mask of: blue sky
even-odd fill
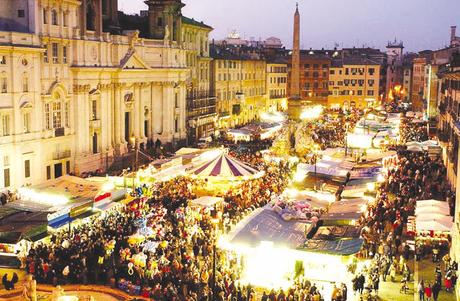
[[[330,48],[337,44],[341,47],[364,46],[377,47],[383,49],[388,41],[396,38],[403,41],[407,51],[418,51],[426,49],[437,49],[445,46],[449,43],[450,25],[458,25],[458,37],[460,33],[460,0],[299,0],[299,8],[301,15],[301,44],[304,49],[311,48]],[[245,38],[265,38],[271,36],[279,37],[288,48],[292,46],[292,21],[296,0],[182,0],[186,5],[182,14],[204,22],[214,27],[212,37],[218,39],[225,37],[230,31],[235,29]],[[119,9],[129,13],[135,13],[146,8],[143,0],[119,0]]]

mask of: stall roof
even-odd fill
[[[30,212],[22,211],[15,214],[11,215],[4,219],[0,220],[0,243],[14,244],[18,242],[23,238],[30,239],[46,231],[47,221],[47,212]]]
[[[303,246],[303,250],[313,252],[325,253],[333,255],[339,255],[346,256],[354,254],[360,251],[363,241],[360,237],[360,228],[355,226],[320,226],[313,237],[313,238],[306,241]]]
[[[303,249],[306,251],[314,252],[331,254],[332,255],[336,255],[347,256],[355,254],[359,252],[363,244],[363,240],[359,238],[355,238],[351,239],[347,239],[330,241],[324,240],[308,240],[304,245]]]
[[[364,208],[367,204],[367,200],[360,198],[354,199],[343,199],[339,201],[334,202],[330,207],[328,213],[322,215],[321,219],[326,221],[349,220],[356,220],[360,218],[362,214]]]
[[[217,204],[222,202],[224,198],[218,197],[204,196],[197,199],[191,201],[191,204],[194,205],[209,208],[214,206]]]
[[[230,242],[234,244],[244,244],[252,246],[258,246],[261,241],[272,241],[274,245],[283,246],[291,248],[298,248],[305,240],[305,233],[311,229],[311,224],[298,221],[285,221],[275,212],[269,207],[269,206],[265,206],[241,222],[242,227],[236,228],[230,236],[231,236]]]
[[[49,212],[56,211],[63,208],[93,200],[101,192],[104,183],[91,181],[73,176],[66,175],[61,177],[44,183],[20,190],[19,194],[23,196],[18,200],[7,204],[10,207],[22,210],[37,212],[38,211],[47,211]],[[61,200],[65,200],[65,202],[54,203],[52,199],[53,195]],[[35,198],[40,195],[47,201],[41,201]]]

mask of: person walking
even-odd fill
[[[417,289],[419,296],[419,301],[425,301],[425,289],[423,280],[421,280],[418,284]]]
[[[425,292],[426,301],[431,301],[432,295],[432,288],[429,282],[425,285],[424,293]]]
[[[439,293],[441,289],[441,285],[437,282],[435,282],[432,286],[433,300],[436,301],[438,300]]]

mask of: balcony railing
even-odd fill
[[[71,150],[65,150],[67,151],[58,152],[54,152],[53,155],[53,160],[59,160],[66,159],[71,157]]]
[[[213,91],[198,91],[200,92],[192,93],[188,93],[186,99],[189,100],[197,100],[211,98],[215,98],[215,95],[211,92]]]
[[[199,109],[189,110],[187,115],[189,119],[193,119],[198,117],[202,117],[210,115],[216,114],[216,107],[207,107],[209,108],[205,108]]]
[[[188,100],[187,103],[187,108],[190,110],[205,108],[211,107],[215,107],[216,105],[216,98],[208,98],[206,99],[192,100]]]

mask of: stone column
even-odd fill
[[[81,0],[80,13],[80,26],[81,38],[84,39],[85,39],[87,30],[86,26],[87,24],[87,1],[89,0]]]
[[[119,118],[121,117],[120,113],[121,109],[120,104],[120,88],[119,84],[114,84],[113,86],[113,90],[114,92],[112,96],[113,110],[114,113],[112,117],[113,123],[113,129],[114,135],[113,142],[114,146],[118,146],[121,142],[121,124],[122,120]]]
[[[154,125],[154,131],[155,135],[160,135],[164,132],[163,121],[164,117],[163,112],[163,98],[165,94],[164,92],[164,88],[163,86],[158,84],[154,84],[153,86],[154,92],[155,92],[153,97],[154,97],[152,109],[152,122]]]
[[[118,89],[119,93],[119,98],[115,101],[119,103],[119,109],[118,113],[120,124],[119,122],[119,126],[120,144],[124,145],[126,142],[124,135],[125,131],[125,114],[126,108],[124,100],[124,96],[122,92],[122,85],[120,85]]]
[[[99,38],[101,38],[103,31],[103,26],[102,7],[102,0],[96,0],[95,5],[95,12],[96,16],[95,17],[95,28],[96,36]]]
[[[134,135],[137,141],[141,138],[140,135],[140,118],[141,120],[140,111],[140,100],[139,85],[137,82],[134,86],[134,99],[133,116],[132,121],[133,119],[133,134],[132,132],[128,133],[131,135],[134,134]]]

